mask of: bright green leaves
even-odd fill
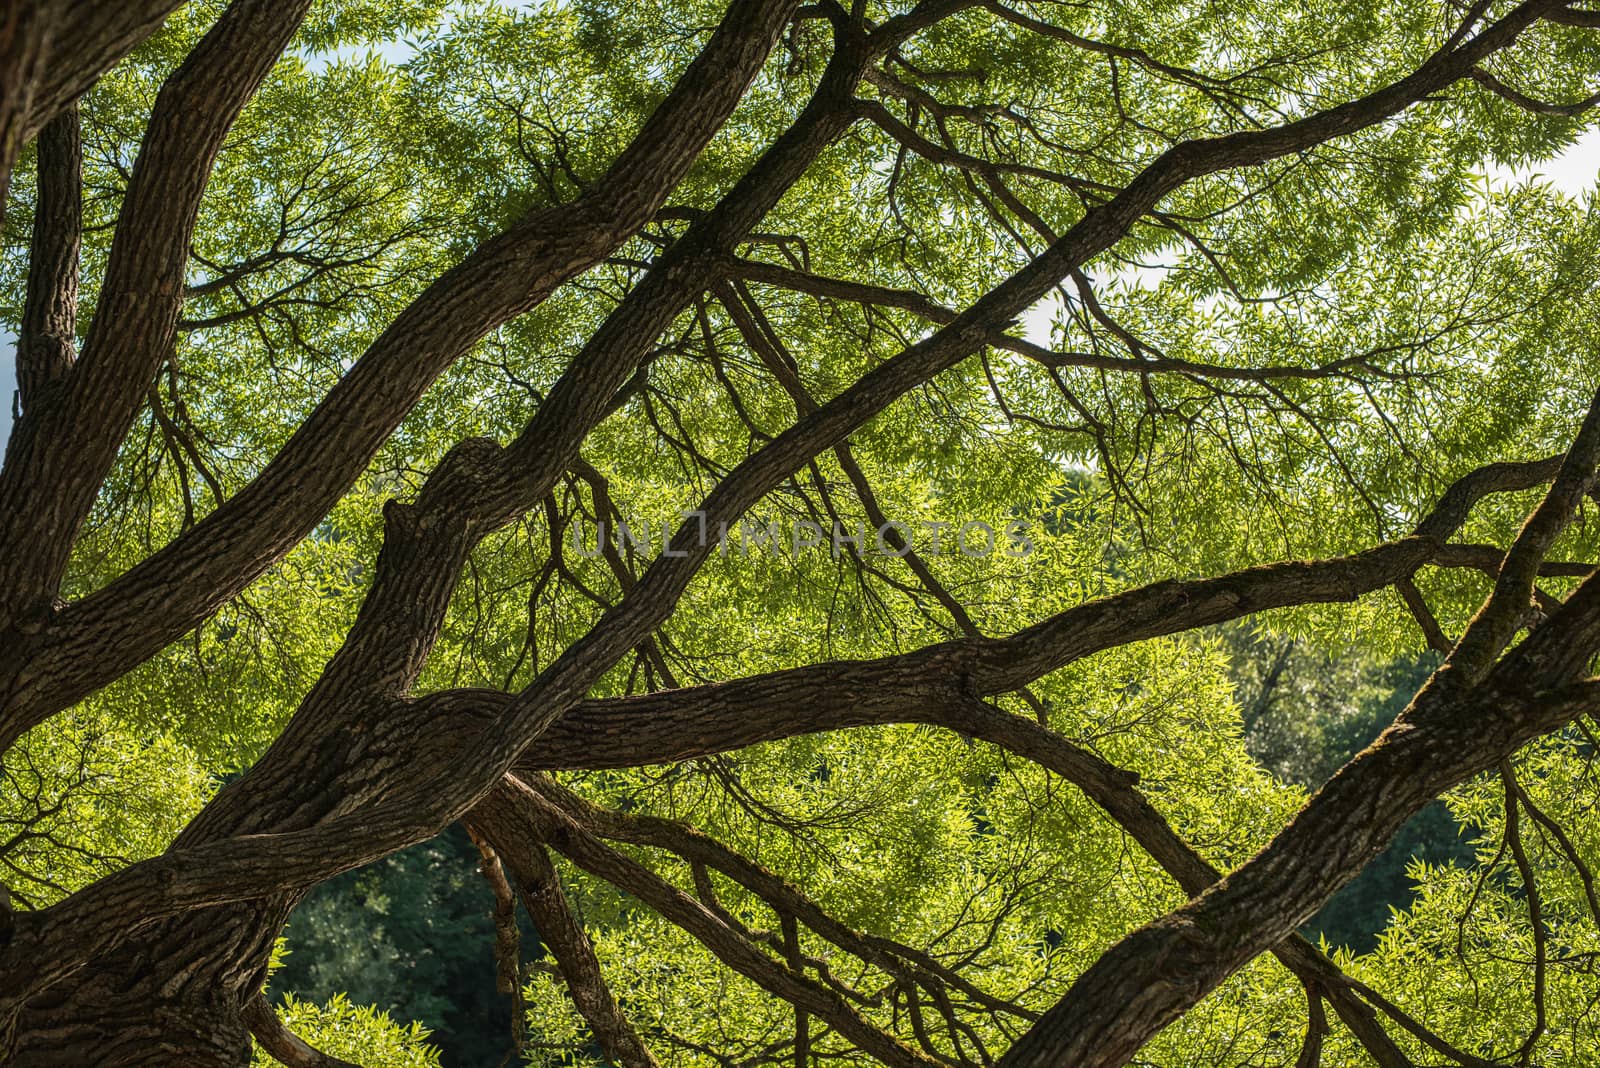
[[[429,1031],[416,1022],[400,1025],[378,1010],[351,1004],[342,994],[322,1005],[290,998],[276,1008],[283,1023],[295,1034],[314,1048],[332,1056],[355,1059],[368,1068],[435,1068],[439,1063],[437,1051],[427,1043]],[[279,1063],[258,1048],[251,1064],[266,1068]]]
[[[212,792],[213,785],[199,756],[171,735],[139,733],[96,700],[27,733],[8,754],[0,776],[0,864],[5,870],[4,881],[19,906],[30,910],[45,907],[130,863],[161,853]]]

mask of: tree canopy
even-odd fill
[[[496,986],[516,1007],[498,1046],[509,1063],[715,1066],[1590,1065],[1600,1042],[1600,779],[1596,775],[1600,425],[1600,203],[1537,178],[1591,130],[1600,98],[1600,9],[1579,0],[1361,1],[729,0],[0,0],[0,327],[15,338],[16,386],[0,501],[0,1061],[27,1065],[437,1065],[420,994],[394,1017],[363,1003],[362,969],[391,952],[437,972],[469,957],[454,940],[494,929]],[[1362,945],[1319,942],[1305,924],[1399,834],[1459,844],[1383,861],[1411,891]],[[346,953],[350,990],[327,989],[294,934]],[[362,933],[397,879],[429,907]],[[307,895],[333,879],[373,899],[364,914]],[[480,867],[477,914],[438,863]],[[264,993],[280,966],[301,977],[300,996]]]

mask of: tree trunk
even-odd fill
[[[251,1041],[243,1010],[265,982],[265,964],[273,942],[288,914],[289,902],[234,905],[204,910],[154,928],[148,935],[134,939],[106,959],[96,961],[32,1001],[16,1019],[8,1064],[21,1068],[157,1068],[224,1068],[238,1068],[250,1061]]]

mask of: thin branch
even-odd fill
[[[1475,68],[1472,72],[1472,78],[1492,92],[1522,109],[1536,114],[1566,117],[1577,117],[1600,103],[1600,93],[1596,93],[1576,102],[1561,104],[1541,100],[1528,95],[1510,86],[1483,68]]]

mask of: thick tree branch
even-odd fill
[[[1600,10],[1569,5],[1560,8],[1545,17],[1549,20],[1556,23],[1587,28],[1600,28]]]
[[[30,252],[25,305],[17,341],[17,384],[22,410],[27,410],[46,389],[66,378],[75,358],[82,214],[81,203],[81,149],[77,106],[70,106],[44,129],[38,142],[38,190]]]
[[[603,974],[589,938],[571,909],[557,872],[539,839],[528,837],[529,823],[508,817],[506,812],[491,806],[475,811],[467,821],[468,828],[491,843],[509,868],[518,893],[545,947],[552,953],[578,1009],[608,1058],[624,1068],[655,1068],[657,1063],[619,1006]]]
[[[0,748],[32,725],[153,655],[224,603],[302,539],[365,468],[372,455],[432,381],[490,329],[541,302],[557,285],[597,262],[648,221],[742,96],[795,4],[791,0],[735,5],[725,22],[606,175],[573,204],[535,213],[484,245],[426,289],[369,348],[258,477],[195,527],[97,594],[69,608],[31,643],[30,663],[12,693],[0,734]]]
[[[1573,681],[1600,646],[1600,578],[1590,577],[1553,616],[1496,665],[1490,662],[1510,638],[1514,608],[1525,606],[1541,558],[1592,481],[1600,452],[1600,400],[1598,395],[1546,498],[1530,517],[1502,568],[1496,588],[1447,661],[1382,736],[1336,774],[1286,828],[1245,865],[1189,904],[1131,934],[1102,956],[1002,1062],[1007,1068],[1058,1063],[1063,1058],[1089,1067],[1121,1065],[1150,1037],[1256,954],[1298,926],[1384,846],[1407,818],[1445,790],[1505,759],[1520,745],[1598,706],[1600,681]]]
[[[59,3],[40,3],[35,0],[0,0],[0,222],[4,221],[11,174],[21,150],[31,136],[29,121],[39,79],[46,69]]]
[[[184,286],[184,271],[202,196],[225,137],[297,27],[311,0],[236,0],[161,88],[125,195],[96,307],[78,363],[46,400],[25,410],[12,432],[0,478],[0,627],[34,627],[47,618],[74,541],[161,362],[171,349]]]
[[[674,542],[678,554],[657,561],[629,595],[510,704],[502,716],[431,777],[394,786],[377,804],[352,795],[342,812],[311,828],[214,841],[136,865],[46,911],[21,917],[6,958],[20,952],[43,966],[5,987],[36,989],[129,936],[124,917],[136,913],[151,921],[202,904],[239,900],[325,878],[433,833],[485,796],[533,739],[577,702],[600,675],[660,624],[708,552],[686,528]],[[1410,76],[1363,98],[1278,128],[1183,143],[1165,152],[1116,198],[1091,212],[1045,253],[943,329],[865,377],[736,469],[713,493],[704,510],[711,521],[731,521],[813,455],[841,439],[900,395],[977,350],[994,327],[1015,317],[1084,260],[1112,244],[1160,199],[1187,180],[1230,167],[1266,162],[1386,120],[1413,102],[1450,85],[1490,54],[1505,47],[1552,3],[1538,0],[1522,5],[1472,39],[1436,54]],[[446,463],[416,504],[395,516],[413,551],[431,543],[427,597],[449,592],[437,573],[455,563],[472,518],[512,515],[527,504],[523,482],[497,479],[490,449],[476,442]],[[1244,593],[1227,582],[1201,588],[1206,596],[1194,618],[1226,618],[1247,608],[1258,581],[1280,596],[1327,582],[1354,597],[1370,577],[1370,562],[1353,558],[1319,571],[1315,565],[1285,564],[1269,579],[1248,573]],[[1082,653],[1085,636],[1119,632],[1116,623],[1090,614],[1067,636],[1048,623],[1018,635],[1019,655],[1001,664],[980,652],[978,668],[1009,689]],[[431,643],[437,599],[422,609],[404,601],[399,616],[379,620],[374,650],[383,652],[359,685],[373,698],[410,672]],[[1526,712],[1478,742],[1481,749],[1572,716],[1588,694],[1527,702]],[[397,736],[362,738],[361,777],[369,783],[411,765],[413,739],[393,749]],[[1384,560],[1418,566],[1433,543],[1424,537],[1382,549]],[[578,396],[553,406],[554,392],[541,409],[561,428],[590,403]],[[525,445],[544,446],[544,423],[539,419],[521,443],[502,452],[521,462]],[[325,753],[334,758],[353,738],[333,721]],[[374,636],[362,626],[376,602],[370,599],[342,657]],[[1154,618],[1138,619],[1121,633],[1164,632]],[[314,693],[311,707],[325,708],[336,687]],[[403,569],[411,562],[403,551],[382,567]],[[1150,600],[1181,593],[1173,583]],[[474,502],[475,507],[445,508],[448,500]],[[294,751],[286,734],[274,752]],[[371,699],[349,693],[357,708]],[[249,791],[226,791],[235,802]]]
[[[56,4],[52,35],[57,45],[35,79],[25,121],[22,126],[24,142],[31,139],[89,89],[107,71],[158,29],[169,15],[183,5],[185,0],[120,0],[116,3],[74,2]],[[31,4],[24,0],[21,4],[49,9],[50,5]]]

